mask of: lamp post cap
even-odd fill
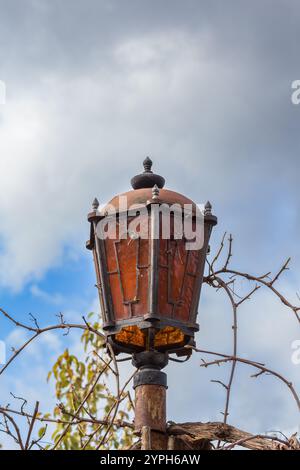
[[[152,167],[153,163],[151,159],[147,156],[143,162],[144,171],[140,174],[135,176],[131,179],[131,186],[135,189],[153,188],[156,184],[158,188],[163,188],[165,183],[165,179],[163,177],[152,172]]]

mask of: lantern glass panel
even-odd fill
[[[148,311],[148,287],[149,265],[149,240],[140,238],[132,238],[127,234],[121,233],[121,224],[118,223],[116,233],[109,234],[105,241],[105,247],[107,263],[107,268],[115,318],[116,321],[122,320],[133,317],[143,316]],[[141,220],[141,224],[149,224],[148,216],[144,216]],[[135,220],[131,217],[129,223]]]
[[[123,344],[127,346],[132,345],[130,346],[139,347],[143,349],[144,349],[146,345],[146,337],[145,332],[141,331],[137,326],[133,325],[132,326],[128,326],[123,328],[120,332],[115,335],[115,339],[118,343]]]
[[[160,219],[161,233],[159,253],[158,274],[159,278],[158,303],[158,311],[161,316],[171,318],[181,322],[188,323],[191,319],[193,300],[195,293],[195,288],[199,266],[201,250],[192,250],[186,249],[187,240],[182,236],[177,240],[174,234],[176,233],[174,222],[174,216],[171,214],[170,235],[167,239],[163,237],[163,215]],[[195,230],[195,221],[193,221],[193,230]],[[182,222],[182,215],[180,217]]]
[[[173,347],[177,347],[182,346],[184,345],[185,337],[184,333],[178,328],[168,326],[156,333],[154,340],[154,347],[158,349],[168,347],[168,348]]]

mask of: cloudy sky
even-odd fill
[[[0,105],[0,305],[20,320],[27,321],[29,312],[37,316],[43,326],[55,322],[55,315],[61,311],[73,322],[97,306],[91,255],[84,249],[89,230],[85,217],[95,196],[103,203],[114,195],[128,189],[131,176],[137,173],[145,156],[150,155],[157,171],[166,177],[166,187],[182,192],[200,203],[210,200],[220,221],[213,235],[212,248],[216,249],[224,231],[232,232],[235,240],[233,264],[235,268],[259,274],[278,269],[288,256],[292,256],[291,269],[279,283],[280,289],[296,304],[300,278],[299,218],[300,206],[299,190],[300,108],[291,102],[291,83],[299,78],[300,4],[295,0],[216,1],[181,0],[0,0],[0,80],[6,84],[6,104]],[[263,361],[286,376],[300,389],[300,366],[291,362],[291,343],[300,338],[299,326],[288,309],[266,292],[262,291],[240,311],[239,355]],[[295,404],[284,386],[272,377],[249,378],[251,371],[239,365],[234,385],[229,422],[249,431],[262,432],[279,429],[291,433],[298,428],[299,417]],[[228,377],[229,367],[203,370],[199,367],[200,357],[194,357],[190,363],[169,367],[169,418],[174,421],[203,420],[221,420],[225,391],[209,379]],[[10,402],[9,391],[27,396],[31,405],[38,396],[45,410],[54,403],[53,389],[44,383],[51,363],[65,347],[65,337],[50,335],[31,349],[1,378],[0,403]],[[230,352],[231,325],[230,308],[224,297],[204,287],[200,311],[201,331],[198,336],[197,346]],[[22,334],[0,317],[0,339],[6,341],[8,349],[22,341]],[[74,335],[67,344],[78,352],[78,336]]]

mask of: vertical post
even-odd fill
[[[138,435],[142,435],[146,428],[149,430],[149,437],[147,447],[149,447],[149,440],[151,450],[167,450],[166,420],[166,400],[167,378],[166,374],[160,370],[167,364],[168,358],[166,354],[151,351],[147,351],[135,355],[133,359],[133,363],[139,370],[134,378],[135,398],[135,430]],[[142,451],[144,446],[145,439],[142,439]]]

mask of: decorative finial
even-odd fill
[[[144,169],[144,173],[152,173],[151,169],[153,164],[153,163],[149,156],[147,156],[143,162]]]
[[[165,183],[165,179],[161,176],[153,173],[151,169],[153,163],[150,157],[146,157],[143,162],[144,172],[140,174],[135,176],[131,179],[131,183],[133,188],[134,189],[153,188],[154,185],[161,189]]]
[[[204,211],[204,215],[211,215],[212,213],[212,206],[210,202],[208,200],[205,205]]]
[[[159,189],[157,185],[155,184],[152,189],[152,200],[158,200],[159,198]]]
[[[99,202],[97,198],[96,197],[93,201],[92,206],[93,211],[97,211],[97,210],[99,207]]]

